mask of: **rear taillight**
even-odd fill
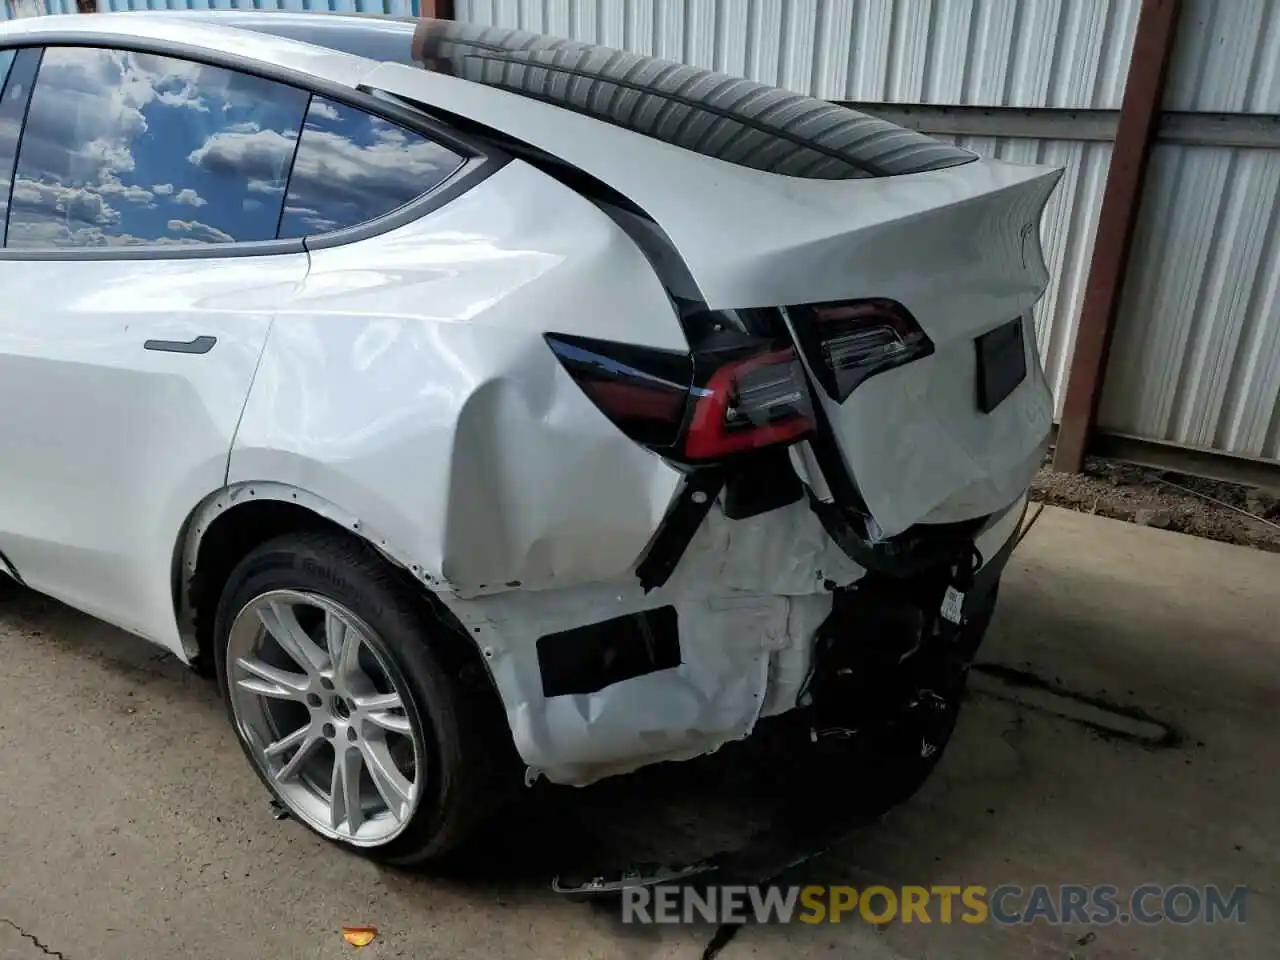
[[[546,341],[581,389],[623,433],[664,457],[690,464],[714,462],[765,447],[790,443],[808,434],[815,427],[808,385],[802,366],[792,346],[765,341],[695,354],[677,353],[551,333]]]
[[[789,308],[788,313],[814,374],[830,397],[838,401],[844,401],[857,386],[873,375],[931,354],[935,347],[907,309],[893,300],[877,298],[854,301],[816,304]]]
[[[808,389],[803,370],[793,348],[787,346],[716,366],[703,387],[694,389],[695,401],[683,442],[684,458],[691,461],[707,461],[767,446],[789,443],[807,434],[814,424]]]
[[[583,391],[627,436],[648,447],[663,448],[678,442],[684,422],[693,375],[693,359],[688,353],[645,348],[568,335],[548,334],[545,339],[564,367]]]

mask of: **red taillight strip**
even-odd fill
[[[686,459],[702,461],[712,460],[766,446],[791,442],[813,430],[813,418],[802,410],[780,421],[731,431],[727,427],[726,418],[737,380],[744,374],[762,366],[778,364],[796,364],[796,357],[793,348],[786,348],[731,362],[717,369],[699,392],[685,436],[684,451]],[[797,389],[805,389],[802,378],[797,384]]]

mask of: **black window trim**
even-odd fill
[[[43,56],[43,48],[33,51],[19,48],[14,50],[14,56],[0,89],[0,97],[7,91],[9,81],[18,67],[26,67],[28,61],[34,61],[31,73],[31,88],[27,92],[15,141],[12,163],[8,172],[8,185],[5,201],[3,221],[0,225],[0,251],[7,243],[9,218],[13,208],[13,198],[17,177],[17,166],[22,139],[34,94],[34,83],[38,75]]]
[[[429,138],[463,157],[463,162],[446,179],[404,205],[375,218],[343,229],[305,237],[184,246],[150,244],[118,247],[86,247],[21,250],[0,247],[0,261],[48,261],[93,260],[97,261],[217,259],[307,252],[356,242],[390,231],[421,218],[487,179],[512,159],[490,145],[478,143],[439,123],[427,114],[339,83],[241,55],[180,42],[99,34],[88,30],[61,30],[36,37],[24,35],[19,42],[0,44],[0,50],[14,50],[16,55],[29,48],[42,50],[55,47],[86,47],[158,55],[218,67],[298,88],[313,97],[318,95],[365,112]],[[15,167],[26,131],[26,116],[16,144]],[[6,213],[5,232],[11,207]]]

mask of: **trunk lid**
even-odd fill
[[[1044,453],[1052,423],[1052,399],[1036,350],[1031,311],[1049,280],[1039,237],[1040,214],[1061,172],[1000,166],[997,177],[967,179],[965,169],[950,170],[957,197],[932,209],[861,225],[842,238],[824,275],[823,293],[835,300],[885,298],[904,306],[932,347],[925,355],[872,374],[843,396],[823,387],[820,367],[825,361],[812,308],[787,309],[788,324],[806,359],[821,406],[846,468],[881,536],[893,536],[918,523],[952,523],[992,513],[1008,505],[1027,489]]]

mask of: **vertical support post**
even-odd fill
[[[1165,79],[1176,32],[1180,0],[1142,0],[1103,198],[1073,353],[1071,358],[1053,463],[1056,472],[1080,472],[1096,419],[1110,347],[1124,281],[1151,145],[1160,115]]]
[[[454,0],[420,0],[420,17],[447,20],[455,19]]]

